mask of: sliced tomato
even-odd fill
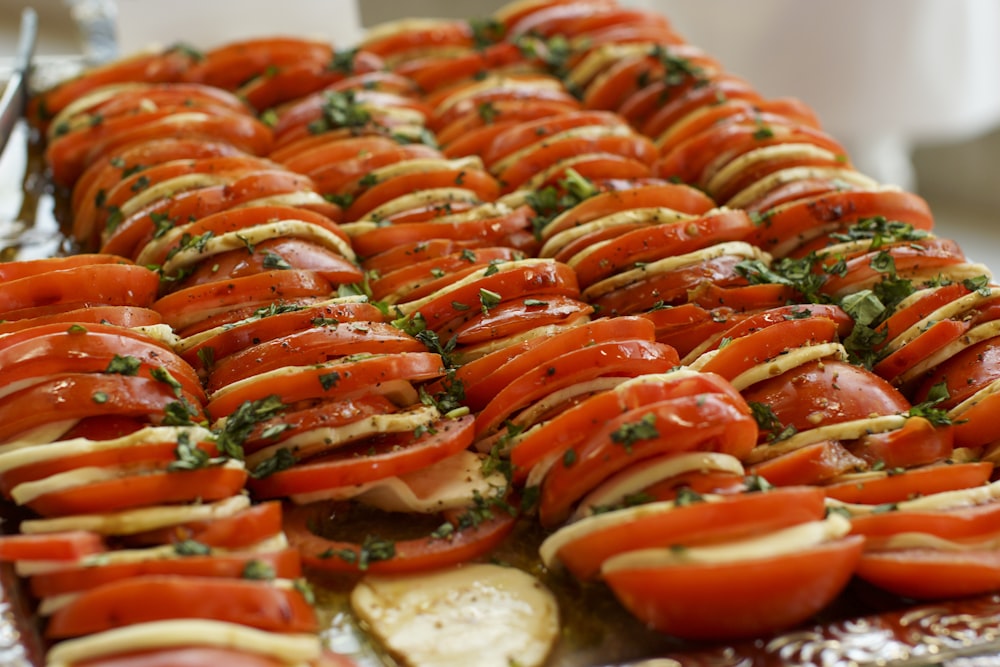
[[[755,384],[742,392],[748,403],[760,403],[769,406],[784,427],[792,426],[799,432],[820,426],[867,418],[873,415],[884,415],[904,413],[910,409],[910,404],[897,390],[876,375],[859,367],[838,361],[825,360],[806,363],[781,375]]]
[[[243,402],[260,400],[277,394],[287,404],[315,398],[340,399],[349,398],[370,392],[379,393],[380,388],[390,391],[394,380],[418,381],[439,377],[444,371],[440,355],[424,352],[411,352],[379,355],[361,355],[357,358],[348,357],[321,364],[288,368],[261,374],[226,387],[214,394],[205,409],[216,419],[232,414]]]
[[[415,82],[420,89],[431,93],[476,77],[481,74],[524,63],[526,58],[519,47],[511,42],[500,42],[460,54],[432,55],[410,59],[400,63],[394,68],[395,72]]]
[[[947,551],[931,549],[904,549],[906,550],[866,553],[862,556],[855,573],[859,578],[894,594],[908,598],[922,600],[951,599],[995,592],[1000,589],[1000,555],[993,549],[979,549],[967,551]]]
[[[306,461],[264,477],[252,480],[249,485],[255,496],[263,498],[275,498],[356,485],[403,474],[421,469],[467,448],[472,442],[474,420],[470,415],[455,419],[440,420],[424,433],[418,436],[411,433],[389,435],[368,440],[358,445],[342,447],[333,453]]]
[[[902,376],[941,349],[962,338],[972,326],[972,322],[968,320],[958,320],[944,319],[931,324],[915,338],[906,343],[877,362],[873,367],[874,372],[889,381],[899,384]]]
[[[526,297],[506,301],[501,306],[491,309],[488,315],[472,320],[461,326],[453,334],[458,345],[473,345],[499,339],[537,327],[549,325],[561,325],[576,321],[583,321],[593,312],[593,308],[579,299],[558,295],[550,295],[542,299]]]
[[[146,559],[130,562],[88,563],[80,567],[59,570],[31,576],[30,585],[32,593],[39,598],[83,592],[105,584],[135,577],[168,575],[239,579],[248,578],[246,574],[256,568],[265,568],[269,570],[267,578],[296,579],[301,576],[301,564],[298,552],[290,547],[274,551],[259,551],[215,553],[208,555],[173,555],[169,557]]]
[[[469,133],[492,124],[511,124],[559,115],[577,110],[579,106],[578,102],[515,99],[511,100],[500,99],[488,101],[460,115],[452,122],[439,130],[436,134],[439,143],[447,150]]]
[[[215,391],[233,382],[286,366],[301,366],[324,363],[333,359],[358,354],[392,354],[406,352],[422,352],[427,349],[421,342],[390,325],[378,322],[346,323],[318,326],[298,331],[247,347],[218,361],[209,376],[208,391]]]
[[[394,541],[392,557],[366,562],[365,571],[375,574],[389,574],[415,572],[440,568],[465,562],[490,553],[510,534],[516,523],[516,517],[499,509],[480,523],[466,527],[460,525],[462,513],[455,511],[446,513],[444,518],[456,528],[448,537],[424,537]],[[323,526],[323,504],[291,508],[287,514],[285,528],[290,543],[300,551],[304,567],[317,572],[356,573],[360,571],[362,544],[325,537],[316,533],[316,526]],[[323,534],[334,534],[337,526],[334,522],[329,531],[324,530]]]
[[[220,500],[240,493],[247,479],[247,473],[242,467],[216,466],[194,470],[171,470],[158,466],[140,470],[126,469],[118,476],[45,493],[22,503],[41,515],[47,517],[91,514],[158,505]],[[11,492],[17,498],[18,486]]]
[[[367,150],[355,151],[353,155],[346,155],[338,160],[336,154],[332,156],[334,161],[328,161],[320,167],[311,171],[309,175],[314,179],[318,192],[325,194],[348,194],[355,184],[367,174],[376,169],[411,159],[442,157],[441,153],[438,149],[422,144],[413,144],[401,145],[391,140],[389,145],[377,148],[370,146]],[[347,219],[354,220],[361,216],[349,216]]]
[[[421,173],[413,173],[396,176],[371,187],[355,198],[345,212],[346,219],[357,220],[384,203],[417,190],[457,186],[474,192],[481,201],[493,201],[500,195],[500,187],[496,180],[485,170],[472,168],[447,168]]]
[[[616,338],[553,356],[547,361],[532,367],[497,389],[477,418],[477,439],[497,431],[511,415],[549,394],[580,382],[600,377],[616,376],[633,377],[640,374],[664,372],[676,366],[679,361],[673,349],[644,339],[620,339]],[[526,363],[514,361],[515,366],[525,369]],[[532,354],[525,361],[534,361],[538,358]],[[570,329],[571,334],[575,337],[577,331]]]
[[[72,561],[88,556],[105,552],[107,548],[102,538],[99,534],[81,530],[40,534],[13,534],[0,536],[0,561],[13,562],[25,560],[64,561]]]
[[[625,607],[647,625],[661,632],[687,639],[751,638],[790,629],[805,622],[832,602],[848,583],[861,556],[863,539],[853,536],[840,539],[779,557],[743,559],[734,562],[625,569],[604,574],[605,580]]]
[[[203,57],[184,72],[184,79],[234,91],[239,85],[264,72],[269,68],[276,68],[305,61],[327,64],[331,61],[333,54],[332,46],[325,42],[292,37],[266,37],[231,42],[206,52]]]
[[[844,502],[874,505],[900,502],[925,495],[980,486],[989,482],[993,469],[993,464],[988,462],[948,463],[924,466],[903,471],[891,471],[872,478],[864,478],[824,485],[823,490],[827,496]]]
[[[273,270],[191,287],[167,295],[157,300],[153,306],[174,329],[182,331],[218,313],[228,312],[238,305],[253,304],[257,307],[265,307],[272,303],[303,297],[328,297],[332,291],[330,283],[313,272],[304,270]]]
[[[886,432],[866,435],[848,447],[851,452],[874,465],[884,465],[887,469],[915,467],[945,460],[953,454],[955,443],[955,433],[952,426],[936,426],[923,417],[909,417],[902,428]]]
[[[381,300],[391,296],[393,303],[425,296],[452,281],[456,281],[466,274],[492,263],[500,263],[517,259],[518,255],[512,248],[500,247],[467,249],[444,256],[437,256],[399,268],[394,271],[382,274],[370,284],[373,298]]]
[[[587,580],[599,577],[602,563],[613,555],[639,549],[717,544],[754,536],[804,522],[818,520],[824,517],[823,493],[814,487],[796,486],[759,493],[740,493],[701,500],[681,505],[663,502],[617,511],[609,515],[594,515],[564,529],[564,535],[573,535],[564,542],[562,537],[554,538],[550,544],[560,546],[553,555],[578,579]]]
[[[183,404],[192,421],[200,421],[203,417],[198,400],[184,391],[177,392],[166,383],[144,377],[100,374],[64,374],[8,395],[0,400],[0,442],[5,442],[32,428],[50,423],[94,416],[114,416],[137,417],[152,423],[160,423],[171,404]]]
[[[6,319],[20,319],[25,316],[34,317],[90,306],[102,305],[147,307],[152,304],[159,286],[159,279],[156,273],[144,267],[125,263],[111,263],[89,264],[28,276],[4,282],[0,287],[0,307]]]
[[[690,451],[718,451],[742,458],[750,451],[757,436],[757,425],[753,418],[746,414],[746,408],[728,395],[716,393],[678,397],[650,403],[618,415],[587,436],[577,445],[572,447],[573,454],[551,468],[543,481],[539,506],[539,517],[544,526],[555,526],[565,520],[575,502],[609,476],[638,461],[664,453]],[[641,434],[635,437],[629,435],[634,429]]]
[[[152,309],[135,306],[109,306],[96,305],[11,321],[0,322],[0,336],[31,328],[57,323],[63,324],[68,328],[74,324],[86,325],[91,324],[106,324],[127,329],[154,325],[162,323],[162,319],[158,313]]]
[[[128,545],[153,546],[178,543],[191,540],[212,548],[235,550],[253,547],[264,540],[278,536],[282,530],[282,508],[279,502],[263,502],[254,505],[229,516],[208,520],[183,523],[130,535],[127,539]]]
[[[148,575],[115,581],[84,592],[56,611],[50,618],[45,631],[46,637],[58,639],[95,633],[126,625],[177,618],[209,619],[234,623],[272,632],[317,632],[317,622],[314,610],[298,590],[255,581],[191,576]]]
[[[750,466],[747,471],[759,476],[776,486],[785,486],[811,484],[821,484],[839,475],[868,468],[868,462],[852,454],[838,441],[824,440],[794,450],[762,462]]]

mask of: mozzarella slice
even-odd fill
[[[208,521],[232,516],[250,506],[249,497],[238,495],[213,503],[194,505],[170,505],[149,507],[98,514],[78,515],[48,519],[32,519],[23,521],[20,526],[21,533],[36,534],[74,530],[83,530],[95,532],[104,535],[129,535],[174,525],[196,521]]]
[[[836,359],[842,361],[846,361],[848,357],[846,350],[841,343],[822,343],[798,348],[779,355],[760,364],[756,365],[731,379],[731,383],[739,392],[754,384],[782,374],[799,366],[823,359]]]
[[[88,92],[75,99],[57,113],[49,125],[46,138],[50,143],[59,136],[89,124],[94,116],[87,111],[121,94],[134,90],[149,88],[151,84],[143,83],[117,83],[99,87]]]
[[[764,146],[744,153],[717,168],[709,167],[705,191],[717,194],[734,180],[745,170],[752,168],[755,164],[772,160],[778,160],[800,158],[807,158],[835,162],[838,157],[835,153],[812,144],[800,142],[796,143],[789,142]]]
[[[179,176],[159,182],[138,193],[119,206],[123,218],[127,218],[144,207],[158,200],[167,199],[180,192],[223,184],[231,180],[230,176],[207,173],[192,173]]]
[[[515,664],[521,667],[538,667],[544,663],[559,634],[559,617],[556,599],[537,579],[518,569],[490,564],[470,564],[458,568],[417,575],[393,577],[367,577],[353,589],[350,600],[354,611],[383,645],[406,667],[509,667]]]
[[[38,445],[56,441],[76,425],[79,420],[73,419],[52,422],[21,432],[12,440],[0,445],[0,454],[5,454],[11,452],[34,447]]]
[[[64,641],[54,646],[46,655],[46,667],[70,667],[74,664],[99,657],[130,653],[159,648],[181,647],[194,645],[234,649],[265,656],[282,661],[289,666],[303,666],[319,657],[321,652],[319,637],[311,634],[282,634],[263,631],[240,625],[218,621],[177,619],[130,625],[103,632]]]
[[[845,536],[850,532],[851,526],[849,519],[835,513],[823,520],[802,523],[757,537],[704,547],[643,549],[619,554],[608,559],[602,564],[602,574],[626,570],[701,564],[737,563],[743,561],[771,558],[799,552]]]
[[[931,494],[895,503],[895,510],[900,511],[943,511],[968,508],[986,504],[1000,499],[1000,480],[990,484],[968,488]],[[843,509],[853,516],[860,516],[875,513],[883,510],[883,506],[849,503],[827,499],[827,507]]]
[[[888,432],[902,428],[907,417],[897,414],[872,417],[826,425],[800,432],[780,442],[757,445],[747,458],[747,463],[758,463],[812,444],[826,440],[855,440],[866,435]]]
[[[879,187],[878,182],[871,178],[851,168],[825,167],[791,167],[773,172],[749,185],[728,200],[725,205],[732,208],[743,208],[756,199],[777,187],[789,182],[810,179],[827,179],[843,183],[851,188],[875,189]],[[785,255],[775,252],[781,256]]]

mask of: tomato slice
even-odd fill
[[[625,607],[647,625],[668,634],[687,639],[751,638],[790,629],[806,621],[833,601],[849,581],[861,556],[863,541],[859,536],[850,536],[796,552],[772,558],[743,559],[733,562],[626,569],[604,573],[605,580]]]
[[[573,504],[589,491],[613,474],[638,461],[664,453],[688,451],[718,451],[742,458],[753,448],[757,435],[757,423],[747,413],[746,405],[726,394],[713,393],[682,396],[654,402],[626,411],[611,419],[571,448],[574,454],[553,465],[542,482],[539,516],[543,526],[555,526],[565,520]]]
[[[202,58],[185,71],[184,79],[220,88],[233,90],[256,75],[263,73],[269,68],[276,68],[305,61],[327,64],[331,61],[333,54],[332,46],[324,42],[293,37],[265,37],[232,42],[206,52]]]
[[[403,353],[347,357],[321,364],[283,369],[260,374],[227,386],[213,395],[205,410],[216,419],[232,414],[244,401],[256,401],[276,394],[287,404],[310,399],[343,399],[366,393],[392,390],[391,384],[393,380],[417,381],[434,378],[444,373],[440,355],[424,352]]]
[[[81,530],[40,534],[13,534],[0,536],[0,561],[8,562],[25,560],[44,561],[73,561],[90,555],[104,553],[107,549],[103,539],[99,534]]]
[[[710,496],[684,505],[673,502],[659,502],[593,516],[562,528],[541,549],[544,559],[556,559],[578,579],[588,580],[599,577],[602,563],[613,555],[639,549],[714,544],[750,537],[800,523],[822,519],[824,515],[823,493],[817,488],[801,486],[789,487],[763,492]]]
[[[993,470],[993,464],[988,462],[971,462],[930,465],[903,471],[884,472],[875,477],[868,477],[825,485],[822,490],[829,497],[845,502],[875,505],[901,502],[918,496],[975,487],[988,483]]]
[[[955,444],[955,432],[952,426],[936,426],[923,417],[909,417],[902,428],[886,432],[866,435],[848,447],[851,452],[873,465],[883,465],[888,469],[909,468],[942,461],[952,456]]]
[[[375,574],[392,574],[425,571],[462,563],[490,553],[510,534],[516,523],[516,517],[502,510],[497,510],[478,524],[460,527],[462,512],[447,512],[444,518],[456,528],[446,537],[431,536],[395,541],[392,557],[366,562],[363,570]],[[362,544],[324,537],[314,532],[317,526],[323,526],[323,514],[326,504],[292,507],[286,514],[285,529],[290,543],[300,551],[305,568],[318,572],[343,573],[356,573],[362,570]],[[335,523],[329,531],[323,530],[324,535],[336,531]]]
[[[7,442],[22,432],[45,424],[74,419],[111,416],[137,417],[155,423],[162,421],[166,412],[176,404],[181,404],[191,420],[197,422],[203,418],[199,400],[183,391],[177,392],[166,383],[144,377],[100,374],[70,374],[61,375],[8,395],[0,400],[0,442]]]
[[[440,420],[420,436],[411,433],[371,439],[358,445],[343,447],[333,453],[306,461],[264,477],[251,480],[249,486],[254,495],[261,498],[275,498],[361,484],[418,470],[465,449],[471,444],[474,422],[471,416]]]
[[[240,494],[247,479],[245,468],[227,465],[191,470],[170,470],[163,466],[153,466],[138,470],[126,468],[114,477],[45,493],[26,501],[19,500],[18,493],[25,485],[13,488],[12,495],[19,504],[26,505],[42,516],[49,517],[108,512],[147,506],[193,502],[210,502]]]
[[[238,305],[254,304],[258,307],[266,307],[272,303],[303,297],[328,297],[333,289],[329,282],[312,271],[290,269],[286,270],[273,270],[186,288],[157,299],[153,306],[175,330],[185,330],[215,314],[228,312]]]
[[[50,618],[45,631],[46,636],[53,639],[73,637],[99,632],[122,626],[175,618],[209,619],[230,622],[272,632],[316,632],[318,628],[315,612],[298,590],[255,581],[191,576],[147,575],[108,583],[84,592],[56,611]]]
[[[133,562],[86,562],[81,566],[30,576],[31,593],[40,598],[81,592],[109,583],[136,577],[158,575],[189,576],[240,579],[254,568],[266,568],[270,570],[267,574],[267,578],[295,579],[301,576],[301,564],[298,552],[291,547],[275,551],[265,552],[252,551],[242,552],[214,553],[209,555],[172,555],[167,557],[146,559]]]
[[[347,70],[329,67],[330,62],[307,61],[288,63],[279,68],[268,68],[238,88],[236,93],[255,109],[262,112],[356,77],[348,75],[352,72],[356,72],[356,76],[368,73],[380,73],[384,66],[383,60],[374,54],[363,51],[354,51],[353,53],[339,54],[348,56],[349,60],[343,64]]]
[[[857,471],[868,467],[868,462],[852,454],[840,442],[826,440],[802,447],[762,462],[750,466],[748,472],[759,476],[776,486],[785,486],[811,484],[821,484],[839,475]]]
[[[211,393],[233,382],[251,377],[257,374],[288,366],[301,366],[324,363],[337,358],[358,354],[390,354],[427,351],[424,344],[388,324],[377,322],[360,322],[318,326],[292,333],[250,346],[218,361],[209,376],[207,387]]]
[[[209,520],[189,522],[129,535],[126,544],[137,546],[157,546],[165,544],[173,544],[191,540],[213,548],[236,550],[255,546],[264,540],[279,535],[282,529],[282,508],[279,502],[262,502],[249,507],[234,514]]]
[[[431,93],[474,78],[486,72],[492,72],[524,63],[526,57],[514,43],[502,42],[459,54],[449,54],[440,56],[432,55],[410,59],[400,63],[394,68],[395,72],[414,81],[421,90]]]
[[[477,130],[495,124],[514,124],[563,114],[579,109],[579,104],[574,101],[542,100],[531,100],[515,99],[509,100],[499,99],[489,101],[460,115],[448,125],[441,128],[436,134],[439,144],[448,151],[465,136]]]
[[[470,321],[457,328],[453,334],[458,345],[473,345],[503,338],[537,327],[548,325],[566,325],[576,321],[586,321],[593,312],[593,307],[575,298],[559,295],[550,295],[542,299],[527,297],[509,300],[497,307],[491,309],[488,315]]]
[[[359,152],[355,151],[349,157],[333,162],[327,162],[308,174],[315,180],[317,191],[326,194],[341,194],[350,190],[351,186],[370,172],[376,169],[410,159],[442,157],[441,152],[434,148],[421,144],[400,145],[390,140],[389,144],[379,148],[372,145],[366,150]],[[336,153],[324,151],[331,154],[336,161]],[[351,221],[358,217],[349,217]]]
[[[478,416],[476,425],[477,439],[487,436],[501,429],[505,420],[515,413],[547,395],[566,387],[599,377],[619,376],[632,377],[642,374],[664,372],[676,366],[679,360],[674,350],[664,345],[643,339],[620,339],[616,338],[559,354],[542,363],[525,370],[495,392]],[[516,359],[512,368],[523,368],[538,358],[532,353],[522,362]],[[578,332],[571,328],[570,332],[574,338]]]
[[[908,598],[922,600],[951,599],[994,592],[1000,588],[1000,557],[995,550],[948,551],[929,549],[907,549],[898,551],[864,553],[858,564],[855,573],[859,578],[894,594]]]
[[[0,307],[6,319],[18,319],[50,314],[94,305],[131,306],[148,307],[154,302],[159,286],[159,276],[145,267],[124,263],[88,263],[84,265],[22,277],[5,282],[0,287]]]

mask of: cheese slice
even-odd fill
[[[290,667],[304,667],[321,656],[321,646],[318,636],[310,634],[285,634],[262,631],[250,627],[221,621],[177,619],[130,625],[61,642],[52,647],[46,657],[46,667],[71,667],[77,663],[102,657],[162,648],[193,646],[203,646],[233,649],[261,655],[283,662]]]
[[[835,359],[846,362],[848,355],[846,349],[839,343],[821,343],[797,348],[756,365],[731,379],[731,383],[739,392],[752,385],[782,374],[807,363],[824,359]]]
[[[990,503],[1000,499],[1000,480],[989,484],[963,489],[942,492],[921,496],[896,503],[894,508],[898,511],[914,511],[919,512],[942,511],[970,508]],[[845,510],[852,516],[862,516],[883,511],[883,506],[841,502],[830,498],[826,500],[827,507]]]
[[[566,76],[566,86],[582,88],[588,84],[613,64],[625,58],[631,58],[649,55],[661,45],[650,42],[634,42],[625,44],[614,43],[604,44],[590,51]]]
[[[57,441],[66,433],[77,424],[79,420],[71,419],[47,423],[18,433],[15,438],[0,445],[0,454],[2,454]]]
[[[763,146],[749,151],[740,155],[714,170],[709,166],[707,181],[705,188],[707,192],[716,194],[727,187],[730,183],[740,176],[743,171],[751,169],[755,164],[772,160],[785,160],[801,158],[805,158],[835,162],[838,156],[831,151],[812,144],[801,142],[790,142]]]
[[[907,417],[897,414],[890,414],[842,422],[823,426],[799,432],[789,438],[774,443],[757,445],[747,458],[747,463],[758,463],[812,444],[826,440],[855,440],[866,435],[889,432],[903,427]]]
[[[58,112],[49,125],[46,137],[49,143],[62,135],[90,124],[94,116],[87,111],[123,93],[134,90],[150,88],[150,84],[129,82],[104,85],[89,91],[75,99]]]
[[[231,175],[223,175],[212,173],[191,173],[174,177],[157,183],[139,192],[130,198],[119,207],[123,217],[127,218],[146,206],[156,201],[170,198],[180,192],[208,187],[227,183],[232,180]]]
[[[353,590],[350,598],[352,609],[381,644],[405,667],[511,667],[541,667],[559,635],[560,625],[556,599],[539,581],[524,571],[492,564],[469,564],[457,568],[422,574],[392,577],[367,576]]]
[[[481,92],[498,90],[511,91],[549,91],[559,93],[565,93],[565,87],[559,79],[553,76],[538,73],[525,76],[507,76],[489,75],[474,84],[464,86],[444,99],[435,110],[435,115],[440,118],[450,109],[465,100],[474,98]]]
[[[118,511],[101,514],[88,514],[46,519],[31,519],[23,521],[20,526],[21,532],[27,534],[37,534],[75,530],[83,530],[95,532],[105,536],[116,535],[129,535],[194,521],[209,521],[232,516],[250,506],[249,498],[241,494],[212,503],[188,505],[168,505]]]
[[[602,574],[628,570],[654,568],[699,564],[722,564],[778,557],[799,552],[845,536],[851,531],[850,521],[835,512],[823,520],[802,523],[763,535],[718,545],[674,549],[668,548],[644,549],[622,553],[607,559],[602,565]]]
[[[452,170],[473,170],[482,171],[484,167],[481,158],[477,155],[452,159],[436,158],[417,158],[401,161],[372,170],[364,177],[366,181],[370,181],[375,185],[404,175]]]
[[[852,188],[875,189],[879,187],[879,183],[873,179],[851,168],[829,167],[791,167],[773,172],[752,183],[724,203],[731,208],[743,208],[755,200],[777,187],[790,182],[809,179],[825,179],[840,182]],[[775,254],[779,256],[785,255],[775,250]]]

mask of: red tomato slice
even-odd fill
[[[868,462],[850,453],[840,442],[827,440],[801,447],[768,460],[750,466],[747,472],[760,476],[773,485],[781,487],[794,485],[821,484],[839,475],[857,471],[868,467]]]
[[[329,161],[308,174],[315,180],[317,191],[324,194],[339,194],[350,193],[358,181],[375,169],[411,159],[443,157],[438,149],[422,144],[399,145],[395,141],[386,146],[377,150],[373,145],[367,150],[355,151],[353,155],[345,156],[338,160],[333,156],[334,161]],[[361,216],[349,216],[348,220],[354,220]]]
[[[579,108],[578,102],[535,100],[531,101],[519,99],[507,100],[500,99],[487,102],[462,114],[448,125],[440,129],[436,134],[439,144],[448,150],[463,137],[475,130],[493,124],[523,122],[575,111]]]
[[[399,144],[389,137],[376,134],[368,134],[343,138],[328,134],[320,134],[313,145],[307,148],[303,146],[293,154],[280,161],[288,169],[314,178],[318,170],[331,165],[331,161],[338,163],[348,160],[368,157],[380,153],[393,151],[400,148]],[[272,154],[272,159],[277,159],[278,151]]]
[[[481,201],[493,201],[500,195],[500,187],[496,180],[485,170],[472,168],[448,168],[429,172],[404,174],[376,184],[357,196],[345,212],[346,219],[355,220],[391,200],[418,190],[435,188],[460,187],[474,192]]]
[[[311,61],[328,65],[333,55],[332,47],[326,42],[290,37],[273,38],[267,37],[231,42],[205,53],[204,57],[185,71],[183,79],[226,89],[233,90],[246,81],[272,67],[279,67],[304,61]]]
[[[946,319],[934,323],[916,337],[876,363],[871,370],[888,381],[897,383],[901,376],[943,348],[963,337],[973,325],[970,320],[954,320]]]
[[[507,301],[495,308],[490,309],[489,314],[469,321],[458,328],[453,334],[458,345],[472,345],[500,339],[540,326],[551,325],[563,325],[587,317],[594,312],[591,306],[577,299],[559,295],[551,295],[542,299],[526,297]]]
[[[893,258],[898,276],[902,278],[913,276],[926,276],[927,272],[935,268],[945,268],[966,262],[965,255],[955,241],[949,239],[927,238],[917,243],[903,242],[847,258],[845,274],[830,275],[822,287],[823,293],[838,297],[869,287],[885,278],[885,274],[872,266],[874,258],[881,253],[887,253]]]
[[[379,393],[382,388],[396,380],[418,381],[434,378],[444,374],[440,355],[424,352],[410,352],[342,358],[322,364],[298,367],[293,371],[281,370],[262,374],[228,386],[215,393],[206,407],[207,412],[217,419],[232,414],[244,401],[256,401],[276,394],[287,404],[310,399],[345,399],[371,392]]]
[[[531,236],[531,219],[535,216],[530,206],[520,206],[509,213],[481,218],[472,218],[454,222],[446,218],[425,222],[398,224],[378,228],[361,234],[352,239],[353,248],[360,256],[370,258],[403,247],[412,248],[438,240],[448,240],[458,244],[463,248],[475,248],[504,245],[519,248],[524,245],[514,241],[525,235]]]
[[[753,224],[744,212],[735,210],[722,210],[693,220],[677,221],[661,224],[653,224],[633,231],[629,231],[598,246],[594,246],[567,261],[576,269],[581,286],[588,286],[621,271],[628,270],[643,262],[648,262],[695,251],[721,242],[743,240],[753,229]]]
[[[323,324],[330,325],[353,322],[384,322],[383,313],[370,303],[357,301],[340,303],[325,301],[317,304],[300,306],[294,305],[279,305],[272,307],[263,307],[259,313],[255,313],[250,317],[219,328],[194,340],[190,339],[184,340],[178,348],[182,357],[200,371],[210,371],[218,362],[253,345],[267,342],[277,338]]]
[[[162,319],[158,313],[148,308],[133,306],[106,306],[96,305],[12,321],[0,322],[0,336],[31,328],[57,323],[63,324],[67,329],[74,324],[86,325],[91,324],[106,324],[127,329],[153,325],[162,323]]]
[[[645,458],[671,452],[696,451],[718,451],[742,458],[753,448],[757,435],[757,423],[747,413],[746,408],[727,395],[714,393],[679,397],[651,403],[622,413],[600,427],[572,449],[576,455],[552,466],[543,482],[539,510],[540,521],[546,526],[556,526],[566,519],[574,503],[612,474]],[[633,440],[629,435],[638,425],[648,426]]]
[[[410,300],[424,296],[472,271],[482,268],[492,262],[498,263],[517,259],[518,255],[512,248],[500,247],[491,247],[472,250],[467,249],[444,256],[435,256],[420,262],[415,262],[391,272],[380,274],[378,278],[371,281],[370,286],[373,298],[379,300],[392,296],[394,302]]]
[[[40,598],[82,592],[102,585],[135,577],[168,575],[239,579],[244,578],[249,568],[264,566],[271,569],[271,576],[284,579],[295,579],[301,576],[301,564],[298,552],[290,547],[269,552],[242,552],[214,553],[210,555],[188,555],[149,559],[132,562],[97,563],[30,576],[31,593]]]
[[[23,503],[42,516],[49,517],[102,513],[147,506],[220,500],[241,493],[248,475],[243,468],[216,466],[194,470],[182,470],[170,471],[161,465],[137,470],[124,468],[117,477],[89,483],[43,494]]]
[[[908,549],[897,551],[864,553],[855,572],[858,577],[889,592],[908,598],[921,600],[950,599],[994,592],[1000,589],[1000,557],[995,550],[947,551],[928,549]]]
[[[9,441],[23,431],[49,423],[95,416],[114,416],[137,417],[156,424],[163,420],[165,411],[172,403],[185,402],[192,421],[201,421],[203,417],[198,399],[182,391],[179,395],[166,383],[144,377],[100,374],[65,374],[16,392],[0,399],[0,442]]]
[[[421,90],[431,93],[474,78],[482,73],[495,71],[511,66],[525,63],[525,57],[518,46],[509,42],[503,42],[486,46],[466,53],[438,56],[432,55],[410,59],[400,63],[393,69],[396,73],[414,81]]]
[[[520,122],[512,126],[505,128],[503,132],[496,136],[483,157],[485,165],[491,167],[498,161],[516,151],[541,141],[546,137],[577,127],[597,125],[624,125],[622,119],[614,114],[606,112],[580,110]]]
[[[467,448],[472,442],[474,420],[470,415],[459,418],[439,420],[427,432],[418,436],[411,433],[374,438],[354,446],[343,447],[330,454],[304,462],[265,477],[251,480],[249,486],[254,495],[261,498],[276,498],[362,484],[419,470]]]
[[[831,603],[850,580],[860,557],[863,541],[860,537],[847,537],[788,555],[777,557],[716,564],[696,564],[644,569],[638,568],[605,573],[605,580],[625,607],[647,625],[661,632],[687,639],[709,639],[757,637],[792,628],[803,623]]]
[[[825,360],[805,364],[780,375],[755,384],[741,392],[748,403],[760,403],[769,406],[783,426],[792,426],[798,431],[805,431],[820,426],[867,418],[873,415],[884,415],[904,413],[910,409],[910,404],[897,390],[876,375],[859,367],[838,361]]]
[[[902,468],[909,468],[937,462],[951,457],[955,444],[955,433],[952,426],[935,426],[923,417],[912,417],[907,420],[902,428],[882,433],[871,434],[848,446],[852,453],[864,459],[873,465],[884,465],[887,469]]]
[[[463,383],[465,394],[465,403],[474,411],[482,410],[496,395],[512,382],[563,354],[602,343],[630,340],[653,341],[653,331],[648,322],[640,318],[604,318],[565,331],[550,337],[546,337],[533,344],[500,350],[463,365],[456,373],[456,379]]]
[[[256,307],[265,307],[273,303],[304,297],[328,297],[332,291],[330,283],[312,271],[298,270],[275,270],[191,287],[163,296],[152,305],[174,329],[182,331],[218,313],[225,313],[240,305],[252,304]]]
[[[567,532],[580,535],[563,544],[554,555],[578,579],[587,580],[599,577],[602,563],[612,555],[640,549],[669,547],[673,545],[691,546],[722,543],[754,536],[801,523],[823,519],[824,513],[823,492],[813,487],[797,486],[756,493],[741,493],[713,498],[684,505],[657,503],[616,512],[603,518],[600,514],[583,520],[579,527],[573,526]],[[587,524],[594,527],[581,530]]]
[[[100,534],[80,530],[39,534],[13,534],[0,536],[0,561],[8,562],[25,560],[64,561],[72,561],[95,554],[104,553],[107,548]]]
[[[508,417],[547,395],[563,388],[599,377],[621,376],[630,377],[647,373],[664,372],[676,366],[679,361],[673,349],[644,339],[620,339],[616,338],[554,356],[548,361],[530,368],[497,390],[477,418],[477,439],[498,431]],[[532,354],[527,360],[538,359]]]
[[[457,528],[452,534],[443,538],[427,537],[395,541],[394,553],[391,558],[369,562],[365,570],[374,574],[393,574],[430,570],[466,562],[491,552],[510,534],[516,524],[516,517],[497,509],[491,517],[476,525],[460,528],[461,512],[448,512],[445,518]],[[316,514],[324,509],[324,504],[291,508],[287,514],[285,529],[290,543],[300,551],[304,567],[318,572],[355,573],[359,571],[361,545],[343,540],[330,539],[316,534],[314,526],[323,526],[323,517]],[[347,552],[354,554],[346,559],[339,555]],[[336,532],[335,524],[324,534]]]
[[[191,540],[213,548],[235,550],[253,547],[264,540],[279,535],[282,530],[282,508],[279,502],[262,502],[249,507],[232,515],[210,520],[183,523],[128,536],[127,541],[128,545],[145,546],[155,546],[175,543]]]
[[[0,285],[0,309],[6,319],[20,319],[22,315],[39,316],[90,306],[103,305],[148,307],[153,303],[159,286],[159,279],[156,273],[144,267],[122,263],[88,264],[10,280]]]
[[[899,472],[884,473],[881,477],[854,480],[825,485],[822,491],[829,497],[845,502],[875,505],[900,502],[924,495],[975,487],[988,483],[993,470],[993,464],[989,462],[962,463],[931,465]]]
[[[278,587],[268,583],[236,579],[159,575],[147,575],[109,583],[84,592],[56,611],[50,618],[45,631],[47,637],[57,639],[80,636],[132,624],[178,618],[209,619],[234,623],[272,632],[316,632],[318,628],[315,612],[298,590]]]
[[[695,349],[707,340],[720,336],[723,331],[741,318],[743,314],[733,312],[732,308],[724,307],[709,309],[695,303],[688,303],[668,308],[659,308],[637,315],[653,322],[656,332],[656,340],[674,347],[683,360]]]
[[[288,366],[302,366],[322,363],[354,354],[390,354],[427,351],[425,345],[391,325],[376,322],[362,322],[317,326],[253,345],[232,354],[217,362],[209,376],[208,391],[213,392],[231,383],[261,373]]]

